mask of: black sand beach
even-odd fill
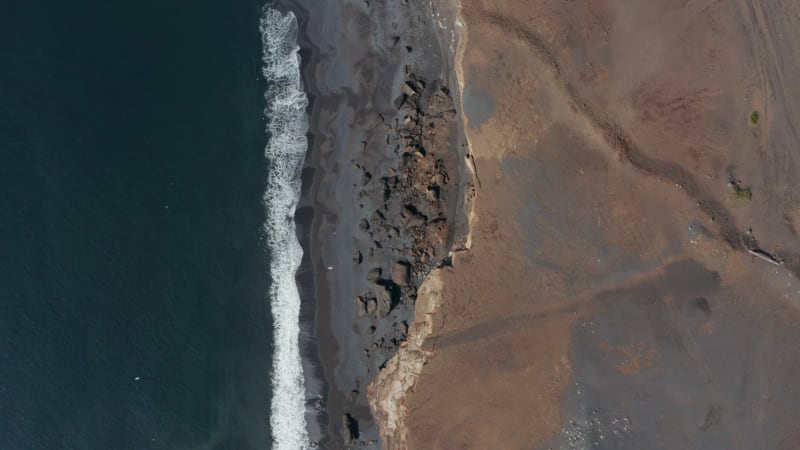
[[[429,270],[442,262],[467,222],[458,213],[463,189],[459,154],[460,132],[451,91],[458,89],[450,66],[453,57],[444,57],[453,41],[444,17],[437,24],[430,4],[373,5],[368,2],[317,3],[303,0],[286,2],[286,6],[296,14],[302,31],[299,37],[306,89],[310,100],[309,150],[303,175],[303,196],[296,215],[299,236],[305,253],[297,278],[303,300],[301,346],[304,354],[310,440],[323,448],[379,447],[379,434],[366,396],[367,386],[403,341],[413,319],[417,285]]]

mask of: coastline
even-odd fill
[[[302,168],[308,153],[308,118],[306,112],[308,101],[303,85],[297,44],[298,24],[294,15],[279,10],[268,4],[263,7],[259,25],[262,44],[262,73],[268,84],[264,94],[267,142],[264,152],[266,159],[266,187],[263,200],[267,213],[263,230],[268,251],[271,257],[269,299],[274,329],[272,370],[271,375],[272,398],[270,404],[270,421],[274,449],[289,449],[307,447],[309,440],[305,408],[307,384],[304,379],[304,364],[300,345],[302,300],[298,280],[304,252],[297,237],[302,234],[296,222],[287,218],[296,217],[298,204],[302,193]]]
[[[302,72],[309,103],[309,145],[303,172],[303,189],[296,220],[304,257],[296,278],[302,299],[300,342],[306,387],[306,418],[312,444],[323,448],[379,447],[385,424],[374,418],[375,399],[367,395],[368,385],[398,358],[392,356],[428,322],[413,323],[424,303],[430,309],[428,288],[421,285],[424,278],[448,258],[451,248],[464,248],[468,227],[463,193],[471,186],[471,176],[465,176],[463,126],[447,105],[460,112],[460,88],[447,53],[455,48],[454,20],[434,10],[432,4],[365,7],[361,2],[326,5],[323,12],[303,0],[286,0],[282,5],[295,13],[300,29],[298,43],[302,60]],[[409,152],[397,152],[403,127],[377,123],[404,111],[395,105],[398,95],[407,95],[415,115],[430,117],[440,127],[418,137],[420,144],[442,154],[424,152],[408,164]],[[377,183],[398,170],[405,171],[391,195],[405,199],[397,211]],[[383,202],[386,215],[381,224],[375,223],[375,213],[366,215],[374,229],[364,233],[364,212]],[[409,224],[405,202],[416,202],[425,223],[422,227]],[[436,179],[451,186],[433,186],[427,177],[430,171],[443,171]],[[352,30],[358,27],[369,29],[367,40]],[[435,199],[425,202],[424,194],[435,188]],[[388,236],[376,234],[379,224],[389,231]],[[397,270],[405,270],[404,281],[394,276]],[[420,80],[412,93],[409,80]],[[375,298],[375,311],[370,311],[369,298]]]
[[[298,25],[297,44],[299,48],[301,74],[308,99],[307,114],[309,118],[308,137],[308,148],[303,164],[301,179],[301,193],[295,214],[297,237],[303,251],[303,257],[295,277],[301,301],[299,342],[306,395],[306,422],[310,447],[323,449],[329,439],[328,426],[330,420],[326,401],[329,384],[325,376],[325,369],[321,355],[334,352],[336,348],[326,327],[319,327],[318,323],[325,323],[327,302],[319,300],[319,293],[324,291],[324,287],[319,286],[318,275],[323,268],[319,267],[314,236],[318,234],[317,213],[318,206],[313,199],[318,186],[317,172],[321,168],[319,154],[315,149],[317,123],[313,112],[319,100],[315,93],[319,92],[313,77],[307,75],[320,51],[308,37],[307,29],[309,17],[308,11],[292,0],[279,2],[282,8],[295,14]]]

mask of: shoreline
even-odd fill
[[[314,385],[304,379],[304,372],[310,375],[315,371],[306,364],[300,340],[303,334],[301,281],[303,277],[301,265],[305,253],[300,243],[303,233],[301,220],[285,220],[302,214],[298,207],[302,193],[302,169],[308,153],[307,133],[308,129],[308,98],[304,89],[296,41],[299,30],[296,16],[265,4],[258,29],[261,33],[263,73],[268,82],[264,96],[266,100],[265,115],[268,141],[264,151],[267,162],[266,188],[263,199],[267,212],[264,231],[271,262],[269,298],[274,327],[274,353],[271,374],[272,397],[270,407],[270,421],[274,447],[283,449],[308,447],[309,429],[306,413],[307,390]]]
[[[462,248],[468,240],[464,196],[472,182],[464,163],[463,123],[444,112],[450,102],[460,111],[460,87],[446,48],[453,49],[456,33],[446,17],[435,17],[432,4],[365,7],[360,3],[328,5],[310,15],[305,0],[284,0],[281,6],[295,13],[298,21],[302,76],[309,103],[309,144],[303,171],[302,193],[296,216],[298,236],[305,254],[296,278],[302,299],[300,340],[306,388],[306,416],[311,442],[321,448],[380,447],[380,425],[373,416],[374,404],[367,394],[368,387],[390,362],[414,329],[413,320],[420,315],[415,304],[422,280],[447,257],[452,248]],[[436,187],[436,208],[426,214],[444,222],[432,222],[417,238],[404,224],[388,225],[406,215],[403,209],[385,212],[388,237],[364,232],[364,212],[379,205],[384,195],[369,178],[403,169],[413,182],[430,183],[419,178],[437,158],[447,171],[441,177],[453,184],[445,190]],[[431,154],[408,167],[390,142],[392,133],[402,134],[401,129],[375,123],[403,111],[391,103],[399,95],[411,95],[421,116],[428,114],[444,128],[423,139],[443,154],[427,162]],[[405,187],[398,185],[392,194],[418,203],[420,188],[410,182]],[[408,79],[415,80],[423,80],[414,93],[405,90]],[[389,272],[406,269],[407,285]],[[367,40],[353,32],[358,26],[370,29]],[[377,296],[377,311],[369,312],[369,296]],[[398,37],[386,34],[393,23]],[[446,85],[456,91],[452,99]],[[399,239],[407,244],[391,244]],[[352,198],[361,199],[358,207]]]
[[[314,77],[306,76],[320,51],[308,37],[307,26],[309,18],[308,11],[292,0],[280,1],[281,7],[295,15],[298,26],[297,44],[299,49],[301,75],[308,100],[307,114],[309,118],[309,125],[307,134],[308,146],[302,169],[301,182],[301,194],[295,213],[298,240],[303,250],[303,257],[295,277],[301,300],[299,340],[306,397],[306,423],[311,448],[325,448],[330,438],[328,430],[330,419],[326,402],[330,385],[325,375],[326,370],[321,355],[335,353],[336,347],[325,327],[320,327],[319,323],[325,323],[327,302],[319,300],[320,292],[324,290],[317,278],[322,269],[314,261],[318,261],[315,237],[319,230],[317,219],[319,206],[313,201],[318,182],[316,174],[320,167],[319,155],[315,150],[316,135],[313,131],[317,128],[314,111],[319,101]]]

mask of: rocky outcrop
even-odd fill
[[[441,256],[453,234],[452,208],[449,201],[452,187],[450,172],[455,170],[458,163],[455,153],[450,147],[451,125],[456,115],[449,89],[439,80],[428,83],[418,78],[409,70],[400,95],[394,102],[397,109],[396,117],[388,121],[382,114],[376,118],[376,127],[386,129],[385,144],[391,148],[399,163],[396,167],[377,167],[385,173],[377,173],[364,165],[358,166],[362,173],[362,188],[358,198],[378,198],[383,200],[360,223],[360,229],[369,235],[377,248],[390,247],[400,256],[406,257],[403,262],[410,270],[405,284],[431,270],[437,263],[437,256]]]
[[[457,114],[450,91],[441,80],[426,81],[420,78],[407,67],[399,95],[394,102],[395,112],[393,117],[383,114],[375,116],[370,137],[361,144],[365,156],[384,153],[384,158],[364,157],[355,167],[361,171],[357,200],[364,213],[357,221],[359,229],[372,244],[367,248],[354,252],[353,261],[356,265],[366,262],[385,264],[372,266],[366,274],[366,291],[359,293],[354,302],[357,315],[372,322],[371,344],[362,353],[369,367],[384,368],[387,361],[407,338],[408,326],[402,315],[392,314],[399,306],[406,305],[411,313],[418,296],[418,286],[433,269],[447,259],[455,234],[454,218],[459,188],[455,178],[460,161],[451,143]],[[382,325],[380,321],[392,321]]]
[[[408,262],[404,261],[400,261],[395,263],[392,269],[391,276],[392,282],[399,286],[408,286],[410,280],[411,270],[411,266]]]
[[[433,330],[433,316],[441,303],[442,285],[439,271],[444,269],[435,269],[421,286],[417,303],[415,321],[408,331],[408,339],[402,343],[394,357],[390,359],[386,366],[369,386],[368,392],[374,415],[381,425],[380,429],[381,439],[388,449],[406,449],[406,431],[403,423],[406,413],[405,397],[413,388],[420,372],[431,352],[422,346]]]
[[[435,138],[445,122],[452,128],[461,129],[463,116],[457,115],[450,90],[438,82],[428,86],[410,73],[394,105],[403,113],[402,121],[403,127],[398,129],[403,154],[406,161],[404,181],[409,188],[405,196],[400,216],[412,242],[409,261],[396,262],[391,271],[392,282],[399,285],[408,279],[411,286],[420,285],[416,298],[414,323],[409,327],[404,321],[406,338],[368,387],[368,397],[373,414],[379,424],[381,440],[385,449],[404,450],[408,448],[405,421],[407,414],[406,401],[434,347],[424,345],[432,335],[435,314],[441,304],[443,295],[442,270],[449,270],[454,252],[468,250],[472,243],[469,225],[472,220],[472,204],[477,191],[471,180],[477,180],[477,174],[465,135],[455,141],[467,148],[464,162],[459,157],[462,153],[451,147],[452,139]],[[461,29],[456,48],[454,74],[459,84],[457,93],[463,91],[463,77],[460,71],[461,57],[466,36],[461,20],[455,22]],[[447,194],[463,197],[458,203],[458,212],[438,209],[448,204],[440,200]],[[447,218],[453,219],[462,213],[466,221],[466,228],[459,226],[457,234]],[[470,178],[469,182],[459,183],[450,179],[449,172]],[[391,193],[395,182],[386,183],[386,192]],[[456,167],[463,170],[448,172],[448,168]]]

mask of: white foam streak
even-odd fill
[[[299,324],[300,298],[295,278],[303,253],[296,236],[294,215],[300,195],[300,176],[307,147],[306,133],[308,126],[306,111],[308,101],[302,84],[298,51],[296,18],[292,13],[284,14],[265,6],[261,20],[263,74],[269,86],[265,94],[268,144],[265,149],[268,171],[264,201],[267,211],[265,227],[266,240],[270,250],[272,282],[269,292],[274,324],[274,352],[270,424],[273,438],[273,450],[302,450],[310,447],[305,417],[305,395],[303,373],[298,342],[300,330]]]

